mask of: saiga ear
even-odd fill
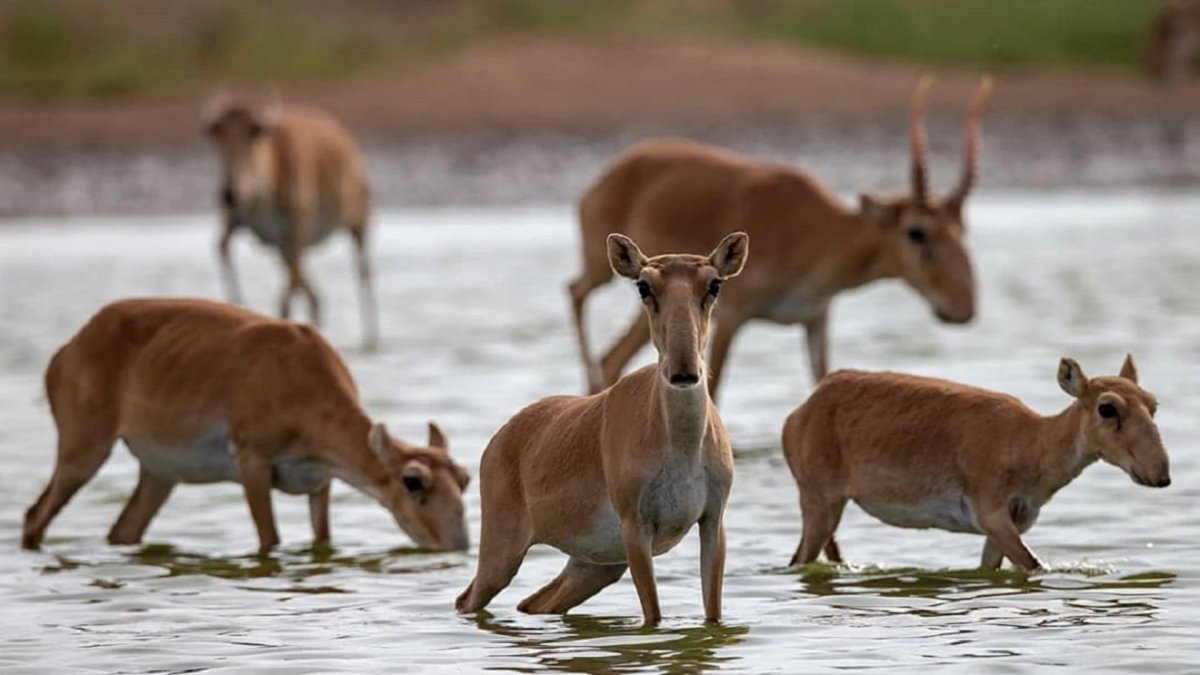
[[[231,100],[229,95],[222,89],[212,95],[203,107],[201,114],[201,121],[203,132],[206,136],[214,137],[218,130],[218,123],[226,111]]]
[[[723,278],[729,278],[737,276],[742,270],[748,255],[748,235],[742,232],[736,232],[726,236],[709,256],[709,263],[716,269],[719,276]]]
[[[607,236],[607,248],[610,265],[615,273],[626,278],[637,279],[647,260],[633,240],[621,234],[614,233]]]
[[[445,436],[436,423],[430,421],[428,424],[428,430],[429,432],[427,446],[430,447],[442,448],[448,451],[449,447]]]
[[[225,112],[231,100],[231,98],[227,92],[223,90],[218,90],[210,96],[204,105],[201,112],[201,120],[203,125],[207,127],[217,121]]]
[[[1132,355],[1128,353],[1120,371],[1119,376],[1131,381],[1136,384],[1138,381],[1138,373],[1136,364]]]
[[[1074,397],[1079,398],[1086,392],[1088,381],[1081,368],[1077,362],[1073,359],[1065,356],[1060,362],[1058,373],[1058,381],[1063,391]]]
[[[386,427],[382,423],[378,423],[371,426],[368,438],[368,445],[371,450],[377,457],[381,459],[385,458],[389,447],[388,434]]]

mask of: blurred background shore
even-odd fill
[[[206,211],[212,208],[218,172],[200,133],[203,102],[220,89],[324,106],[346,122],[365,148],[377,205],[567,203],[623,148],[641,138],[680,134],[770,159],[801,164],[838,191],[893,188],[905,165],[903,124],[913,82],[924,72],[938,77],[931,99],[930,134],[936,178],[954,176],[959,156],[963,107],[982,72],[993,73],[997,89],[984,122],[982,180],[984,189],[1106,187],[1175,189],[1200,179],[1200,85],[1156,86],[1141,69],[1148,27],[1159,4],[1132,0],[799,0],[611,0],[603,3],[550,0],[350,0],[334,3],[299,0],[158,2],[151,0],[0,0],[0,216]]]

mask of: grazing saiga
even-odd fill
[[[119,301],[104,308],[52,357],[45,375],[46,393],[58,432],[57,461],[50,483],[26,513],[22,542],[26,548],[37,548],[50,521],[106,461],[116,440],[121,438],[140,464],[138,485],[107,537],[112,544],[138,544],[150,522],[178,483],[241,482],[264,554],[279,542],[271,501],[271,489],[308,496],[315,542],[328,542],[330,481],[335,476],[370,496],[391,512],[398,525],[422,547],[443,550],[465,550],[469,544],[462,494],[469,477],[449,456],[443,433],[431,423],[428,446],[415,446],[394,438],[364,413],[348,369],[328,344],[309,326],[261,316],[234,306],[198,300],[146,299]]]
[[[205,115],[206,131],[216,149],[224,173],[220,196],[223,225],[217,249],[229,301],[241,304],[241,293],[230,251],[231,236],[240,228],[250,229],[260,241],[278,251],[288,273],[287,283],[279,302],[279,316],[289,318],[293,297],[299,292],[307,298],[312,324],[321,325],[321,303],[302,266],[303,253],[340,229],[349,233],[354,244],[359,282],[364,343],[368,348],[378,345],[378,321],[368,246],[369,191],[363,158],[351,134],[331,115],[316,109],[275,104],[256,106],[222,97],[212,101]]]
[[[870,515],[897,527],[930,528],[986,535],[980,566],[999,569],[1004,557],[1028,571],[1043,565],[1020,537],[1035,523],[1042,506],[1098,458],[1123,469],[1139,486],[1164,487],[1170,484],[1168,457],[1154,420],[1157,399],[1138,385],[1137,367],[1128,355],[1118,376],[1088,378],[1074,359],[1061,359],[1057,382],[1075,400],[1059,415],[1041,416],[1012,396],[942,380],[902,374],[842,371],[829,375],[788,418],[783,429],[783,450],[800,492],[804,534],[791,564],[811,564],[823,548],[830,561],[842,562],[834,534],[847,501],[853,500]]]
[[[902,278],[928,301],[938,318],[949,323],[967,323],[975,315],[975,281],[965,240],[964,205],[975,181],[981,109],[990,87],[986,79],[975,95],[965,124],[965,159],[960,184],[944,199],[929,194],[922,109],[930,80],[922,80],[914,93],[910,117],[911,187],[909,193],[886,197],[862,194],[859,209],[849,209],[805,172],[791,167],[764,163],[721,150],[685,141],[650,141],[634,147],[617,160],[584,195],[579,206],[583,270],[569,286],[575,329],[590,391],[594,393],[617,380],[626,364],[650,338],[645,322],[637,318],[597,365],[592,359],[585,320],[585,302],[591,292],[613,278],[604,253],[604,237],[612,231],[636,238],[651,253],[678,251],[696,253],[710,250],[726,231],[746,231],[756,243],[755,266],[726,294],[715,314],[710,362],[711,390],[715,398],[728,353],[738,329],[751,318],[804,326],[812,374],[817,381],[828,372],[828,318],[831,301],[838,293],[884,278]]]
[[[707,621],[720,620],[725,548],[723,514],[732,480],[733,459],[727,435],[708,391],[703,352],[710,317],[725,280],[740,274],[748,252],[748,236],[739,232],[726,237],[709,256],[669,254],[647,259],[631,239],[616,233],[607,238],[608,258],[616,274],[637,282],[658,362],[633,372],[602,393],[586,397],[554,396],[523,408],[496,433],[484,453],[481,466],[482,525],[477,575],[455,604],[460,612],[477,612],[510,583],[531,544],[546,543],[571,556],[564,569],[555,579],[519,604],[518,610],[531,613],[564,613],[613,583],[629,568],[638,593],[646,626],[654,626],[661,618],[652,558],[673,548],[697,522],[700,530],[702,590]]]

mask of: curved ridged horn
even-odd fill
[[[962,173],[959,184],[950,196],[948,201],[957,207],[961,207],[972,187],[976,177],[980,138],[980,123],[983,107],[990,94],[993,82],[989,76],[984,76],[972,99],[965,123],[964,130],[964,160]]]
[[[917,82],[911,102],[909,120],[909,132],[911,163],[911,184],[912,196],[917,205],[927,205],[929,200],[928,185],[927,152],[924,122],[925,100],[933,81],[931,77],[925,75]]]

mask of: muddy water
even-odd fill
[[[1167,672],[1192,670],[1200,656],[1200,384],[1200,198],[1145,194],[986,195],[973,202],[971,238],[982,284],[981,317],[968,329],[937,326],[917,298],[898,284],[871,286],[834,306],[834,364],[915,371],[1002,389],[1049,413],[1068,403],[1054,382],[1058,357],[1072,353],[1091,374],[1114,373],[1127,349],[1139,357],[1143,383],[1161,399],[1160,424],[1174,462],[1174,483],[1168,490],[1141,489],[1112,466],[1095,465],[1047,506],[1027,541],[1053,568],[1036,576],[972,571],[982,542],[973,536],[889,528],[850,506],[840,532],[849,567],[784,570],[800,533],[795,491],[776,441],[782,418],[809,390],[797,329],[755,324],[736,343],[722,408],[739,456],[728,520],[730,551],[723,626],[703,626],[695,536],[656,562],[666,623],[653,633],[640,631],[636,596],[628,577],[566,617],[528,617],[515,612],[516,602],[557,573],[564,558],[552,549],[534,549],[514,583],[481,617],[457,617],[449,608],[473,573],[474,555],[415,553],[382,510],[343,486],[335,486],[333,552],[311,552],[304,499],[275,496],[284,546],[271,560],[257,560],[252,526],[237,485],[181,486],[155,521],[143,546],[109,547],[103,537],[134,483],[136,465],[123,447],[53,524],[42,553],[18,550],[20,518],[50,472],[54,434],[40,391],[41,370],[52,351],[106,300],[140,294],[216,295],[219,291],[212,255],[215,224],[207,217],[7,222],[0,229],[0,670],[13,673],[151,671],[476,671],[689,672],[707,670],[796,672],[850,667],[908,670],[948,664],[1001,670],[1050,665]],[[345,353],[371,411],[401,436],[420,437],[430,417],[444,425],[456,455],[474,470],[489,435],[518,407],[541,396],[582,388],[562,285],[576,267],[575,231],[568,208],[516,210],[419,210],[384,214],[376,251],[385,341],[380,353],[360,352],[348,245],[332,243],[312,260],[328,305],[330,340]],[[250,304],[273,308],[281,281],[273,260],[247,241],[236,250]],[[621,331],[636,307],[632,288],[615,284],[594,296],[594,329],[606,338]],[[469,502],[473,533],[478,531],[477,482]]]

